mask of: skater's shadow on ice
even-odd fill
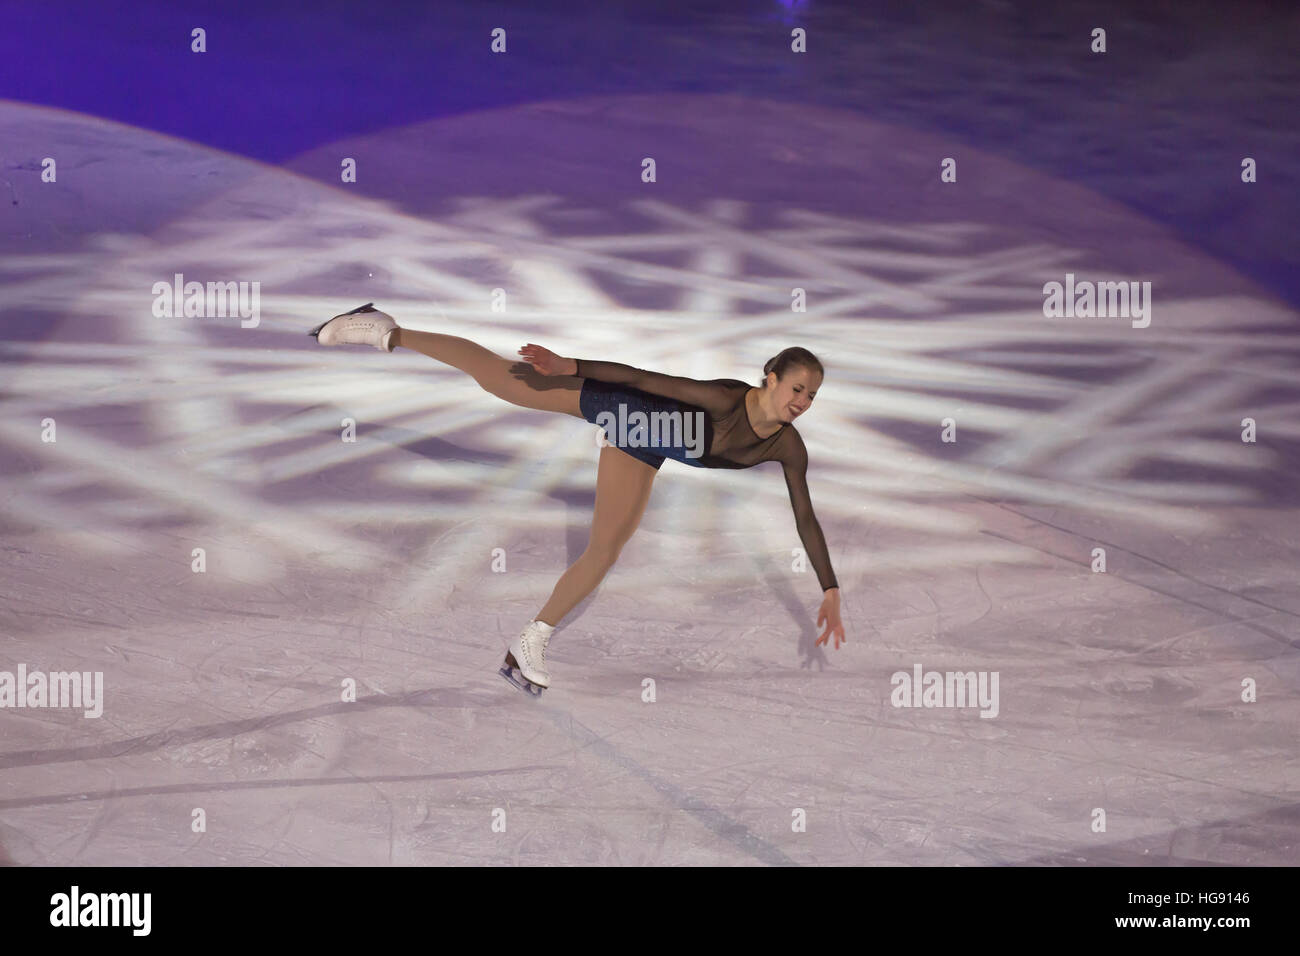
[[[801,668],[810,670],[815,663],[818,670],[824,670],[828,662],[822,647],[815,644],[818,634],[815,623],[788,579],[763,564],[751,553],[750,559],[756,573],[767,584],[770,594],[776,597],[785,608],[794,623],[799,629],[798,652],[802,656]]]

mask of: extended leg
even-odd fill
[[[598,469],[596,499],[589,542],[585,551],[564,573],[557,583],[549,600],[537,616],[537,620],[554,626],[596,587],[616,561],[621,550],[636,529],[647,505],[657,470],[611,445],[602,448]]]
[[[561,412],[583,418],[578,402],[582,379],[575,376],[543,376],[525,362],[508,360],[467,338],[400,328],[393,333],[393,346],[417,351],[468,373],[488,392],[518,406],[547,411]]]

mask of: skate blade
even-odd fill
[[[503,664],[498,673],[517,688],[524,691],[534,697],[540,697],[545,689],[528,681],[515,669]]]
[[[366,312],[378,311],[373,307],[373,303],[368,303],[360,307],[334,317],[322,323],[313,329],[308,333],[310,336],[317,337],[324,326],[335,319],[343,316]]]

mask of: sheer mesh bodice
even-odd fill
[[[706,453],[686,463],[713,468],[748,468],[765,461],[778,460],[783,468],[798,533],[823,589],[838,587],[831,565],[824,536],[813,510],[806,480],[808,458],[804,442],[794,427],[788,423],[766,438],[759,436],[750,423],[745,398],[752,385],[732,378],[704,381],[652,372],[619,363],[577,359],[577,376],[637,389],[652,394],[662,396],[704,412]]]

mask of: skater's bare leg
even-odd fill
[[[521,407],[566,413],[584,419],[578,403],[582,378],[575,376],[543,376],[525,362],[508,360],[467,338],[400,328],[391,333],[393,346],[417,351],[468,373],[488,392]]]
[[[549,600],[535,619],[554,626],[596,587],[616,561],[622,548],[633,535],[645,510],[657,471],[651,466],[612,446],[606,446],[601,451],[598,469],[596,497],[589,542],[585,551],[560,577]]]

